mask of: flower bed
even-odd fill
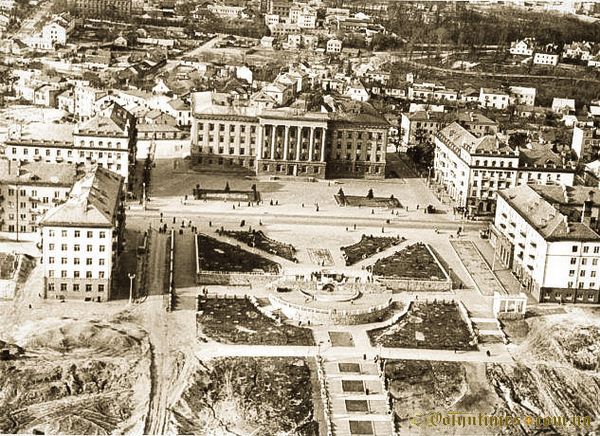
[[[315,345],[311,330],[285,324],[278,325],[271,319],[264,315],[247,299],[231,299],[205,298],[200,300],[200,312],[197,316],[197,322],[203,334],[207,337],[216,341],[231,344],[270,345]]]
[[[346,195],[348,196],[333,195],[338,205],[343,206],[357,207],[400,208],[401,204],[399,200],[393,197],[377,197],[369,198],[364,196]]]
[[[197,239],[199,271],[210,271],[240,273],[259,272],[278,273],[280,269],[280,265],[270,260],[258,255],[244,250],[237,246],[222,242],[203,234],[198,234]]]
[[[251,357],[249,358],[221,358],[203,363],[202,368],[193,376],[193,381],[180,402],[175,407],[175,419],[180,434],[256,434],[264,435],[291,434],[301,436],[315,436],[319,434],[318,425],[315,419],[311,385],[311,372],[307,361],[299,358],[271,357]]]
[[[252,247],[254,247],[289,260],[292,261],[297,261],[296,256],[296,249],[290,244],[285,244],[267,237],[264,232],[255,230],[249,231],[218,230],[217,232],[221,235],[229,236]]]
[[[421,280],[447,280],[447,276],[441,268],[436,260],[425,244],[421,243],[416,243],[395,253],[388,257],[378,260],[373,267],[373,272],[374,276],[412,279]]]
[[[347,266],[352,265],[394,245],[397,245],[406,239],[398,237],[380,237],[368,236],[363,234],[360,241],[354,244],[340,248],[343,253]]]
[[[431,303],[415,303],[409,312],[400,320],[391,326],[372,330],[367,333],[373,346],[380,345],[386,347],[461,350],[473,350],[477,349],[467,324],[462,317],[457,304],[453,303],[439,302]]]

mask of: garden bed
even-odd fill
[[[274,321],[263,314],[247,299],[234,299],[202,298],[198,309],[202,312],[197,314],[197,322],[201,331],[206,337],[219,342],[230,344],[268,345],[301,345],[310,346],[315,345],[311,330],[285,324],[277,325]]]
[[[280,270],[280,265],[275,262],[253,253],[251,253],[236,246],[222,242],[203,234],[197,234],[197,251],[199,266],[199,272],[208,271],[242,273],[262,272],[271,273],[278,273]]]
[[[312,397],[311,380],[311,371],[306,360],[298,358],[272,357],[221,358],[202,363],[202,368],[194,375],[191,385],[175,408],[175,419],[179,434],[252,434],[263,435],[292,434],[300,436],[315,436],[319,434]]]
[[[405,238],[395,237],[380,237],[368,236],[363,234],[360,241],[352,245],[346,246],[340,248],[343,253],[347,266],[352,265],[392,246],[397,245],[405,240]]]
[[[370,198],[362,196],[354,196],[350,195],[342,197],[341,199],[339,195],[334,195],[335,200],[340,206],[382,208],[400,208],[401,204],[399,200],[393,197],[376,197]]]
[[[282,243],[269,238],[265,235],[263,231],[258,231],[254,230],[248,231],[218,230],[218,233],[235,239],[248,245],[262,250],[291,261],[297,262],[295,247],[290,244]]]
[[[381,345],[385,347],[414,348],[456,350],[473,350],[477,349],[468,326],[461,314],[458,305],[454,303],[437,302],[431,303],[415,303],[403,318],[391,326],[372,330],[367,333],[373,346]]]
[[[426,245],[422,243],[416,243],[399,251],[388,257],[378,260],[373,266],[373,274],[380,277],[419,280],[447,280],[448,278]]]

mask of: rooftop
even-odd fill
[[[106,169],[96,166],[85,175],[82,179],[75,183],[67,201],[52,209],[44,216],[40,224],[44,226],[52,226],[111,227],[115,225],[123,182],[124,178]]]
[[[20,163],[4,159],[0,159],[0,182],[26,184],[66,186],[72,186],[75,182],[77,178],[77,169],[76,165],[64,163],[26,162]]]
[[[556,188],[562,190],[561,186],[522,185],[517,187],[498,191],[498,195],[504,199],[512,207],[547,241],[599,241],[600,237],[597,233],[585,224],[578,222],[569,222],[568,217],[560,212],[538,192],[538,188]]]

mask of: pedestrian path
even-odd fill
[[[452,240],[451,244],[459,258],[471,276],[479,292],[485,296],[493,296],[495,292],[503,295],[507,293],[503,286],[498,279],[474,243],[469,240]]]
[[[388,395],[380,374],[379,360],[375,361],[362,357],[355,358],[339,359],[333,358],[324,360],[324,368],[325,384],[329,398],[331,423],[333,435],[340,436],[365,434],[378,435],[394,435],[392,415],[388,406]]]

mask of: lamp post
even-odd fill
[[[430,166],[428,170],[427,186],[429,187],[431,184],[431,171],[434,169],[433,166]]]
[[[129,299],[129,303],[131,306],[132,302],[133,284],[133,279],[137,276],[133,273],[128,273],[128,277],[130,280]]]

